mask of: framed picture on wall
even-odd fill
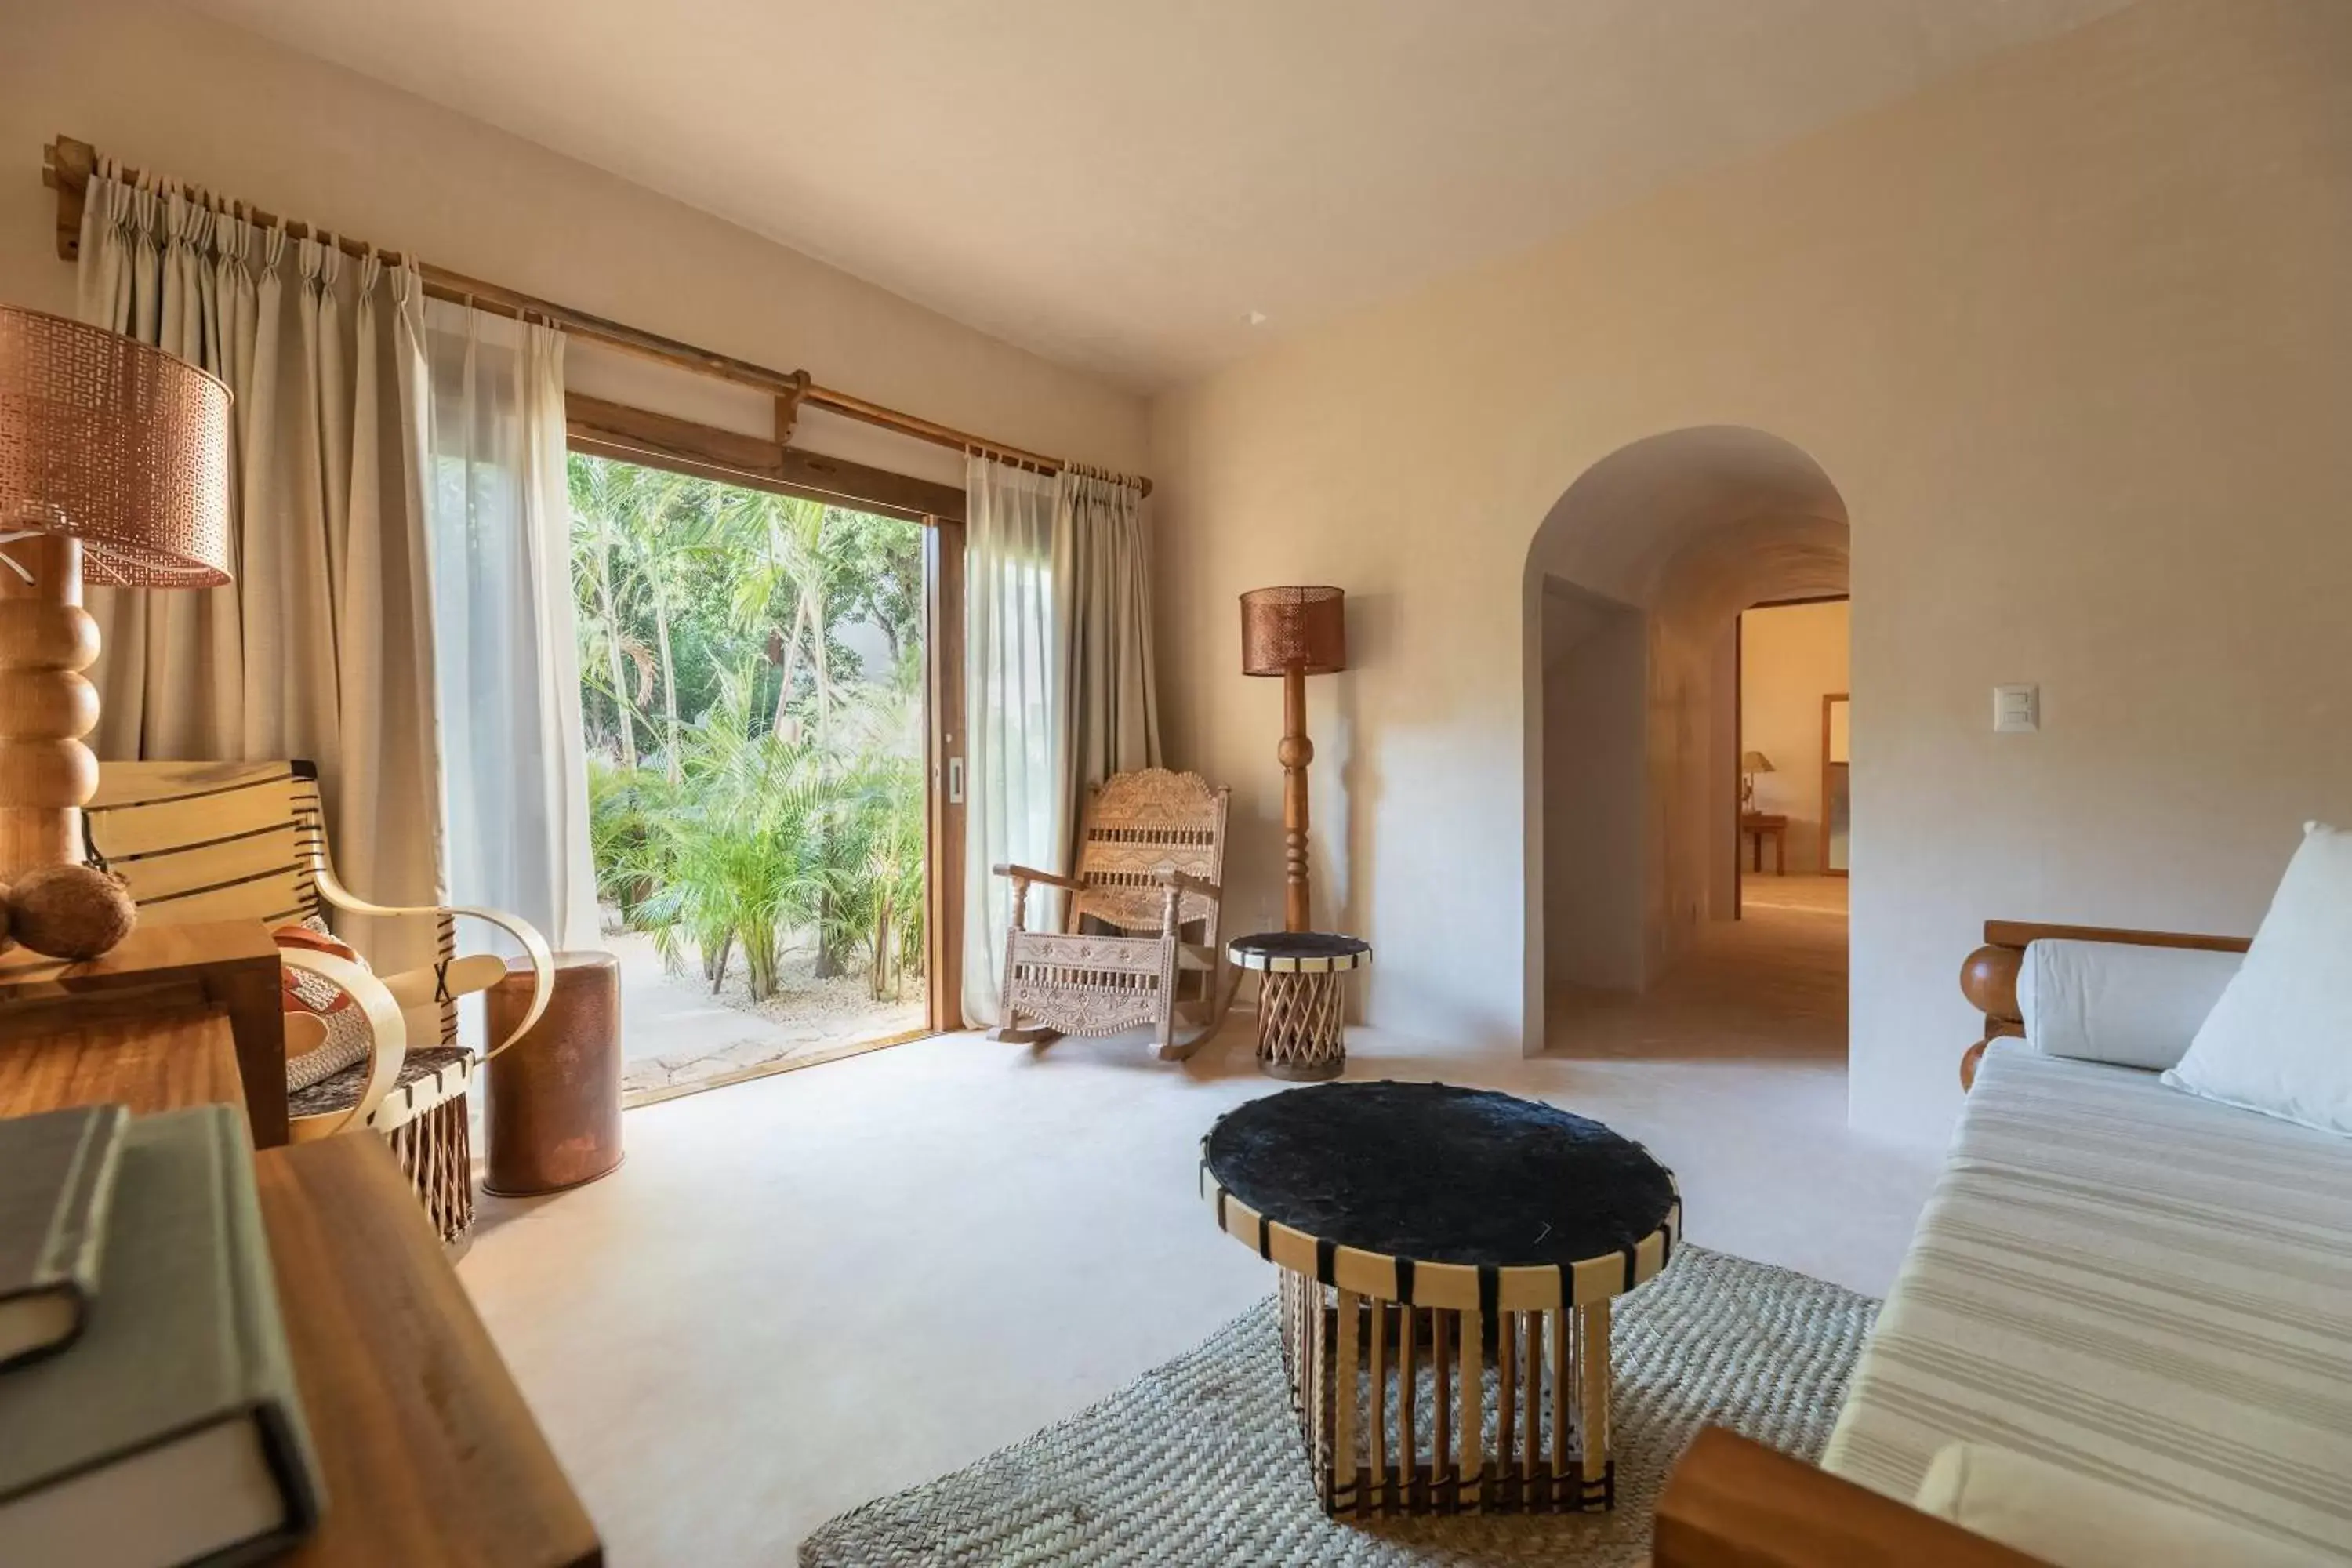
[[[1825,875],[1846,876],[1850,868],[1850,696],[1845,693],[1826,694],[1822,700],[1822,798],[1820,843],[1821,871]]]

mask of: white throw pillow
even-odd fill
[[[2273,1538],[2252,1534],[2239,1525],[1997,1447],[1956,1442],[1937,1452],[1914,1501],[1918,1510],[2061,1568],[2311,1568],[2324,1559]]]
[[[2016,990],[2028,1044],[2042,1054],[2158,1070],[2178,1065],[2242,962],[2242,954],[2114,942],[2044,939],[2027,947]]]
[[[2197,1034],[2188,1053],[2162,1081],[2205,1098],[2339,1134],[2352,1134],[2352,833],[2309,823],[2243,963]]]

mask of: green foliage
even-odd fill
[[[775,994],[782,954],[793,932],[812,931],[828,952],[859,955],[874,997],[896,996],[922,964],[925,826],[919,690],[923,569],[917,525],[604,459],[574,455],[570,473],[584,709],[591,746],[591,837],[600,889],[635,927],[653,931],[674,968],[694,952],[715,990],[740,952],[754,1000]],[[870,670],[854,645],[878,640],[884,650]]]

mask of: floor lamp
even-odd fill
[[[0,305],[0,882],[14,883],[30,870],[83,861],[80,808],[97,787],[98,763],[83,739],[99,719],[98,692],[82,674],[99,653],[98,624],[81,606],[83,583],[131,587],[211,587],[229,583],[229,390],[224,383],[163,350],[102,329],[41,312]]]
[[[1309,814],[1307,770],[1314,753],[1306,721],[1305,676],[1337,673],[1347,668],[1343,591],[1330,586],[1282,586],[1254,590],[1241,595],[1244,674],[1255,677],[1280,677],[1285,681],[1285,731],[1276,754],[1285,773],[1284,805],[1286,879],[1285,931],[1296,932],[1311,930],[1307,842]]]

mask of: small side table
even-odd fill
[[[501,1196],[536,1195],[576,1186],[610,1173],[623,1159],[621,1090],[621,1001],[617,962],[608,952],[582,951],[555,953],[554,988],[547,1008],[528,1037],[489,1060],[484,1071],[488,1089],[485,1191]],[[526,1014],[532,991],[532,973],[524,961],[510,961],[509,972],[486,992],[486,1028],[491,1039],[503,1038]]]
[[[1261,973],[1258,1059],[1262,1071],[1286,1080],[1309,1081],[1336,1078],[1344,1068],[1344,973],[1370,964],[1370,944],[1356,937],[1327,932],[1264,932],[1238,938],[1228,944],[1228,959],[1239,968]]]
[[[1783,814],[1747,813],[1740,819],[1741,831],[1754,836],[1752,872],[1760,875],[1763,870],[1764,840],[1769,837],[1772,840],[1774,850],[1774,875],[1786,876],[1785,855],[1789,818]]]

